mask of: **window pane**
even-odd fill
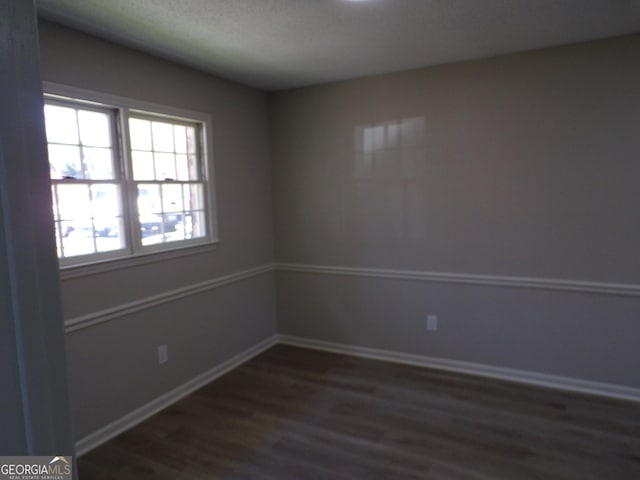
[[[104,147],[111,147],[111,135],[110,118],[108,114],[92,111],[78,110],[78,118],[80,129],[80,136],[82,144],[87,146]]]
[[[49,144],[48,148],[50,167],[50,175],[52,179],[61,179],[65,177],[82,178],[82,168],[81,163],[80,148],[76,146]]]
[[[180,232],[178,236],[185,236],[181,233],[184,214],[181,185],[171,184],[141,184],[138,188],[138,211],[142,238],[145,245],[173,240],[177,235],[169,235],[176,231]]]
[[[161,180],[170,179],[175,180],[176,178],[175,158],[174,154],[162,153],[154,153],[155,162],[156,180]]]
[[[92,148],[87,147],[83,148],[84,158],[85,174],[82,178],[98,180],[108,180],[114,178],[113,167],[113,162],[111,150],[106,148]]]
[[[184,185],[184,204],[186,210],[204,210],[203,191],[203,186],[199,184],[193,185]]]
[[[141,216],[152,213],[162,213],[162,207],[159,184],[140,184],[138,187],[138,212]]]
[[[123,223],[120,199],[120,189],[118,185],[100,184],[56,184],[54,188],[54,206],[59,213],[53,217],[58,220],[57,233],[60,257],[65,257],[117,250],[125,248]]]
[[[138,189],[139,194],[138,199],[139,217],[143,245],[148,245],[171,242],[193,238],[203,238],[207,236],[204,194],[204,186],[200,184],[187,184],[173,183],[151,184],[139,184]]]
[[[181,212],[171,212],[163,215],[163,226],[165,233],[169,233],[177,231],[182,229],[183,213]]]
[[[131,146],[132,150],[144,150],[151,151],[152,149],[151,134],[151,122],[145,120],[134,118],[130,118],[129,123],[129,130]]]
[[[101,217],[95,219],[94,224],[97,236],[96,241],[97,252],[105,252],[123,249],[125,247],[124,236],[124,225],[122,217]]]
[[[103,217],[108,217],[121,216],[120,191],[119,187],[116,185],[104,184],[91,185],[92,205],[92,215],[94,218]]]
[[[158,122],[152,122],[153,142],[153,151],[174,152],[173,131],[172,125],[168,123]]]
[[[194,155],[189,155],[188,159],[189,169],[189,179],[192,180],[198,180],[200,179],[200,175],[198,170],[198,166],[197,157]]]
[[[162,191],[164,212],[182,212],[184,209],[183,205],[182,192],[182,185],[178,184],[172,184],[166,185],[166,184],[162,186]]]
[[[175,125],[174,128],[175,150],[178,153],[187,153],[187,127],[180,125]]]
[[[139,219],[141,228],[142,245],[150,245],[164,242],[163,241],[163,222],[162,215],[140,215]]]
[[[182,214],[165,214],[163,218],[164,225],[165,229],[164,241],[167,242],[176,241],[185,239],[183,226],[182,219]]]
[[[194,154],[198,154],[197,145],[197,135],[196,128],[192,127],[186,127],[187,141],[187,145],[188,153]]]
[[[204,213],[204,190],[203,185],[184,185],[184,192],[185,210],[189,211],[184,221],[185,226],[186,238],[198,238],[207,236],[206,223],[206,217]]]
[[[97,237],[119,237],[120,227],[120,217],[112,217],[101,216],[93,218],[94,224],[95,233]],[[121,247],[118,244],[116,247],[110,249],[116,249]]]
[[[90,198],[89,185],[85,184],[68,184],[62,185],[60,184],[56,186],[59,212],[61,220],[87,220],[91,218],[90,205]]]
[[[62,252],[64,257],[76,256],[95,253],[95,248],[91,222],[85,221],[70,221],[61,223],[63,233],[62,244]]]
[[[132,151],[133,175],[135,180],[155,180],[153,155],[151,152]]]
[[[185,227],[189,236],[186,238],[199,238],[206,237],[206,228],[205,213],[202,211],[195,211],[191,213],[189,218],[188,227]]]
[[[71,108],[54,105],[45,105],[45,116],[47,141],[55,143],[78,144],[78,129],[75,109]]]
[[[185,181],[190,180],[199,180],[200,174],[199,176],[197,157],[194,155],[182,155],[178,154],[176,157],[177,175],[177,179]]]
[[[178,154],[176,157],[177,179],[185,181],[192,179],[190,176],[189,166],[188,159],[187,155],[182,155]]]

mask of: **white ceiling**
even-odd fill
[[[289,0],[36,0],[41,17],[242,83],[269,91],[359,77],[619,35],[640,32],[640,0]]]

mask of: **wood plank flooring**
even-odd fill
[[[80,479],[150,479],[369,480],[382,479],[405,480],[532,480],[640,480],[640,404],[530,387],[498,381],[278,345],[123,434],[79,458]]]

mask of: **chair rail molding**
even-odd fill
[[[640,284],[613,283],[528,277],[490,275],[404,270],[335,266],[314,265],[287,263],[276,263],[276,271],[360,277],[441,283],[451,283],[471,285],[535,289],[569,292],[626,296],[640,296]]]
[[[122,317],[163,304],[177,300],[213,289],[248,279],[274,271],[274,264],[267,264],[250,269],[215,278],[202,282],[190,285],[133,301],[73,318],[65,321],[65,333],[69,333]]]

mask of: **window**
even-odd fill
[[[206,158],[206,119],[201,113],[183,112],[178,116],[168,113],[166,108],[154,106],[143,109],[134,108],[136,102],[113,98],[109,103],[86,96],[80,98],[49,94],[45,96],[45,118],[52,185],[53,210],[59,259],[62,266],[75,265],[209,243],[214,240],[215,223],[208,200],[211,186]]]

